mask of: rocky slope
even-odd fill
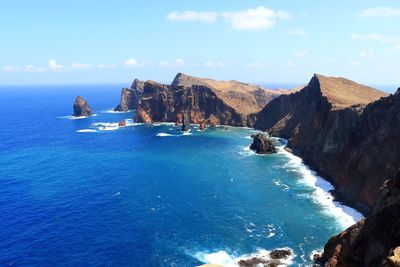
[[[92,110],[89,105],[87,101],[82,97],[81,96],[77,96],[74,102],[73,109],[73,116],[79,117],[84,116],[89,116],[93,114]]]
[[[400,266],[400,171],[391,179],[386,181],[380,190],[382,191],[382,197],[375,208],[373,214],[369,217],[360,221],[336,236],[332,237],[325,246],[322,256],[315,260],[327,267],[343,266],[354,267],[362,266],[364,267],[387,266]]]
[[[315,74],[308,86],[296,93],[281,96],[273,100],[260,112],[255,117],[255,127],[264,130],[268,130],[270,134],[288,139],[288,148],[301,157],[308,164],[320,174],[336,185],[336,195],[340,196],[342,200],[367,213],[371,211],[377,201],[379,194],[379,188],[385,179],[393,176],[400,162],[400,155],[399,151],[400,143],[399,137],[400,113],[399,94],[389,97],[384,93],[369,87],[358,84],[342,78],[330,78]]]

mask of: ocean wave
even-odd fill
[[[173,134],[162,132],[157,134],[156,136],[159,137],[176,137],[185,136],[192,135],[192,133],[190,133],[190,130],[186,132],[184,132],[181,134]]]
[[[247,146],[241,146],[240,149],[239,154],[246,157],[257,155],[254,151],[251,150],[249,146],[245,145]]]
[[[80,130],[75,131],[77,132],[96,132],[96,130],[94,129],[82,129]]]
[[[65,116],[60,116],[56,118],[62,119],[77,120],[81,119],[85,119],[91,117],[97,116],[97,114],[93,114],[89,116],[71,116],[73,115]]]
[[[278,149],[279,153],[284,155],[289,161],[283,166],[289,170],[298,172],[302,178],[297,181],[315,190],[310,194],[304,194],[305,197],[311,197],[311,200],[322,207],[322,211],[325,215],[336,218],[339,224],[345,229],[363,217],[360,213],[335,201],[333,196],[328,192],[334,188],[329,182],[320,177],[306,165],[303,162],[301,158],[292,154],[285,150],[283,146],[279,146]]]
[[[233,254],[229,254],[227,251],[221,250],[214,252],[209,252],[207,251],[194,253],[192,256],[203,263],[207,264],[211,264],[220,265],[226,267],[239,267],[238,262],[241,260],[248,260],[254,258],[261,258],[265,260],[271,260],[270,253],[271,251],[259,248],[255,252],[248,254],[239,255]],[[286,259],[279,260],[283,263],[278,266],[289,266],[293,264],[293,260],[296,255],[294,253],[292,249],[286,247],[278,249],[286,249],[291,251],[291,255]]]
[[[121,111],[115,111],[112,107],[111,109],[103,110],[102,113],[118,113],[116,114],[121,113],[129,113],[134,111],[135,110]]]

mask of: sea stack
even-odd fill
[[[258,154],[270,154],[277,153],[277,151],[272,141],[263,133],[259,133],[251,136],[253,138],[253,142],[250,147],[250,149],[254,151]]]
[[[89,105],[87,101],[82,97],[81,96],[77,96],[74,103],[73,110],[73,116],[77,117],[84,116],[89,116],[93,114],[92,110]]]
[[[186,132],[189,131],[190,125],[190,115],[186,112],[182,114],[182,131]]]

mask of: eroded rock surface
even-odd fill
[[[87,101],[82,97],[81,96],[77,96],[74,103],[73,108],[73,116],[79,117],[82,116],[89,116],[93,114],[92,110],[89,105]]]

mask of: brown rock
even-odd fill
[[[135,79],[131,86],[131,88],[123,88],[121,92],[121,97],[120,102],[114,110],[117,111],[126,111],[136,109],[140,98],[143,93],[144,82],[137,79]]]
[[[199,124],[199,130],[202,131],[206,129],[206,123],[207,122],[203,121]]]
[[[118,125],[120,127],[126,127],[126,122],[127,121],[123,120],[119,122]]]
[[[79,117],[82,116],[89,116],[93,114],[92,110],[87,102],[83,97],[79,96],[77,96],[74,103],[73,110],[73,116]]]

